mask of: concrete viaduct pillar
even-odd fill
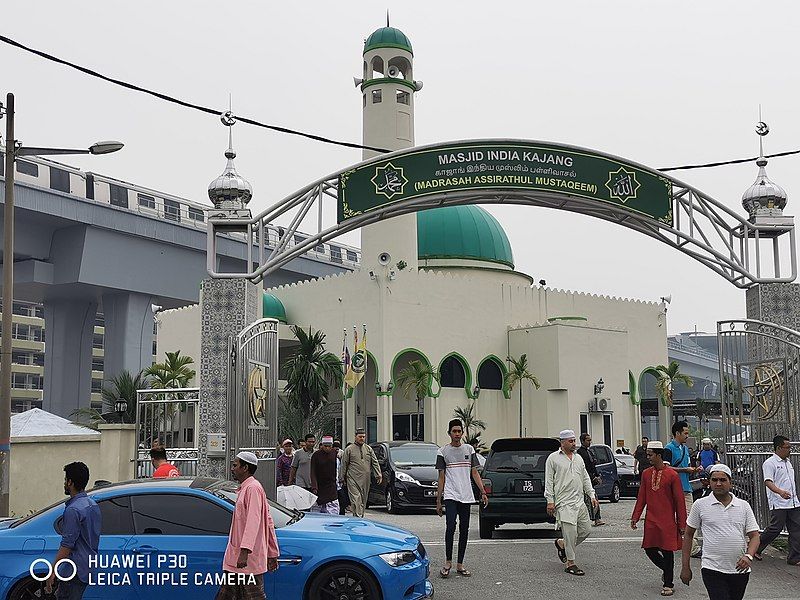
[[[89,406],[91,383],[92,346],[97,303],[92,301],[69,299],[51,299],[44,303],[46,330],[43,409],[66,418],[76,409]]]
[[[134,377],[144,368],[149,367],[153,361],[152,345],[153,337],[153,312],[151,306],[155,298],[149,295],[132,293],[118,293],[102,295],[102,306],[105,322],[104,363],[104,378],[108,380],[126,370]]]

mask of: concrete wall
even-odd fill
[[[133,479],[134,466],[131,460],[133,454],[135,430],[135,425],[112,424],[100,426],[100,434],[69,436],[12,437],[10,503],[11,515],[23,516],[47,506],[64,498],[63,486],[64,476],[63,467],[70,462],[79,461],[86,463],[90,472],[89,487],[93,487],[95,481],[101,479],[115,482]]]

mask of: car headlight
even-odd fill
[[[420,485],[419,481],[414,478],[406,473],[402,472],[396,472],[396,479],[403,482],[417,484],[415,485]]]
[[[393,567],[397,567],[412,563],[418,558],[413,551],[407,550],[403,551],[382,554],[378,555],[389,565]]]

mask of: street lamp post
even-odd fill
[[[123,147],[122,143],[114,141],[99,142],[86,149],[74,149],[31,147],[23,147],[15,138],[14,125],[15,105],[13,93],[7,93],[5,108],[0,103],[0,118],[6,116],[5,157],[5,181],[3,261],[3,298],[0,349],[0,516],[8,516],[10,512],[10,444],[12,339],[13,297],[14,215],[14,166],[17,157],[31,155],[105,154],[117,151]]]

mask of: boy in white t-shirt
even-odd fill
[[[463,563],[468,537],[471,505],[476,503],[472,487],[472,480],[483,490],[483,484],[477,469],[479,463],[474,448],[468,444],[462,444],[463,426],[459,419],[453,419],[448,426],[448,432],[451,439],[450,443],[440,448],[437,455],[436,467],[439,472],[437,503],[437,515],[442,516],[443,511],[442,504],[444,500],[444,511],[446,515],[445,547],[446,551],[446,564],[440,571],[440,576],[444,578],[448,577],[451,569],[456,519],[459,523],[459,538],[457,562],[457,573],[465,577],[471,576],[471,572],[464,568]],[[488,496],[481,491],[481,501],[485,508],[488,504]]]

